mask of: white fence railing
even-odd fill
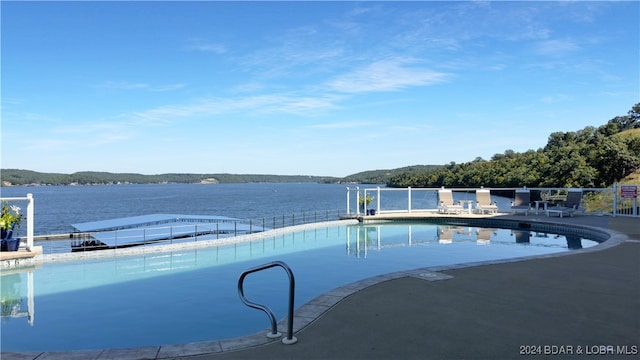
[[[364,187],[347,188],[346,201],[347,214],[351,216],[369,215],[373,213],[426,212],[438,212],[438,191],[442,188],[402,188]],[[637,198],[640,185],[622,185],[615,183],[612,188],[582,188],[583,196],[583,204],[587,213],[598,214],[607,214],[613,216],[623,216],[640,217]],[[527,188],[531,193],[532,208],[535,209],[535,205],[544,202],[551,204],[563,204],[569,188]],[[497,205],[501,212],[508,212],[513,201],[516,188],[483,188],[490,191],[492,199]],[[475,197],[476,188],[447,188],[453,191],[454,200],[463,204],[466,210],[470,213],[474,211]]]
[[[26,217],[27,227],[27,238],[26,249],[31,252],[33,248],[34,230],[34,200],[33,195],[29,193],[24,197],[16,197],[0,198],[0,202],[8,201],[6,202],[26,201],[27,205]]]

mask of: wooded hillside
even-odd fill
[[[225,174],[170,174],[146,175],[130,173],[86,172],[78,172],[71,174],[47,173],[15,169],[3,169],[1,175],[2,185],[68,185],[72,184],[77,185],[129,184],[177,183],[203,183],[207,184],[224,183],[244,183],[267,182],[273,183],[282,182],[323,182],[336,181],[335,178],[315,176],[293,175],[294,176],[282,175]]]
[[[633,106],[628,115],[615,117],[606,124],[597,128],[590,126],[578,131],[570,132],[555,132],[551,134],[545,147],[520,153],[508,149],[502,154],[495,154],[489,161],[478,158],[474,161],[458,164],[452,163],[440,169],[419,173],[403,173],[393,176],[386,185],[393,187],[438,187],[442,186],[459,187],[606,187],[632,173],[640,167],[640,103]]]

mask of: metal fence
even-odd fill
[[[338,220],[345,215],[344,210],[328,210],[303,212],[253,219],[225,220],[224,222],[203,224],[199,222],[168,226],[155,226],[146,228],[136,227],[115,230],[77,233],[73,233],[66,236],[44,236],[36,240],[37,245],[43,246],[44,253],[64,253],[72,251],[85,251],[136,246],[153,246],[229,238],[239,236],[300,225]],[[105,238],[111,240],[107,243],[99,240]]]

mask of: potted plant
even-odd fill
[[[373,197],[366,195],[366,197],[359,197],[359,206],[361,211],[364,211],[365,207],[365,203],[368,209],[369,204],[373,201]]]
[[[19,239],[13,239],[13,231],[20,226],[23,219],[19,206],[9,205],[6,201],[2,203],[0,218],[0,230],[1,242],[2,240],[0,251],[17,251],[19,246]]]

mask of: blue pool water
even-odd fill
[[[403,222],[378,225],[362,225],[336,226],[303,231],[233,245],[153,255],[52,263],[18,271],[2,271],[2,326],[1,339],[3,351],[45,351],[128,347],[182,343],[220,339],[251,334],[269,327],[266,314],[242,305],[237,293],[237,279],[243,270],[275,260],[285,261],[293,270],[296,280],[296,308],[317,296],[345,284],[380,274],[417,268],[554,253],[596,245],[595,241],[535,232],[412,223]],[[282,269],[274,268],[249,275],[245,282],[245,294],[250,300],[268,305],[280,320],[286,315],[288,279]]]

